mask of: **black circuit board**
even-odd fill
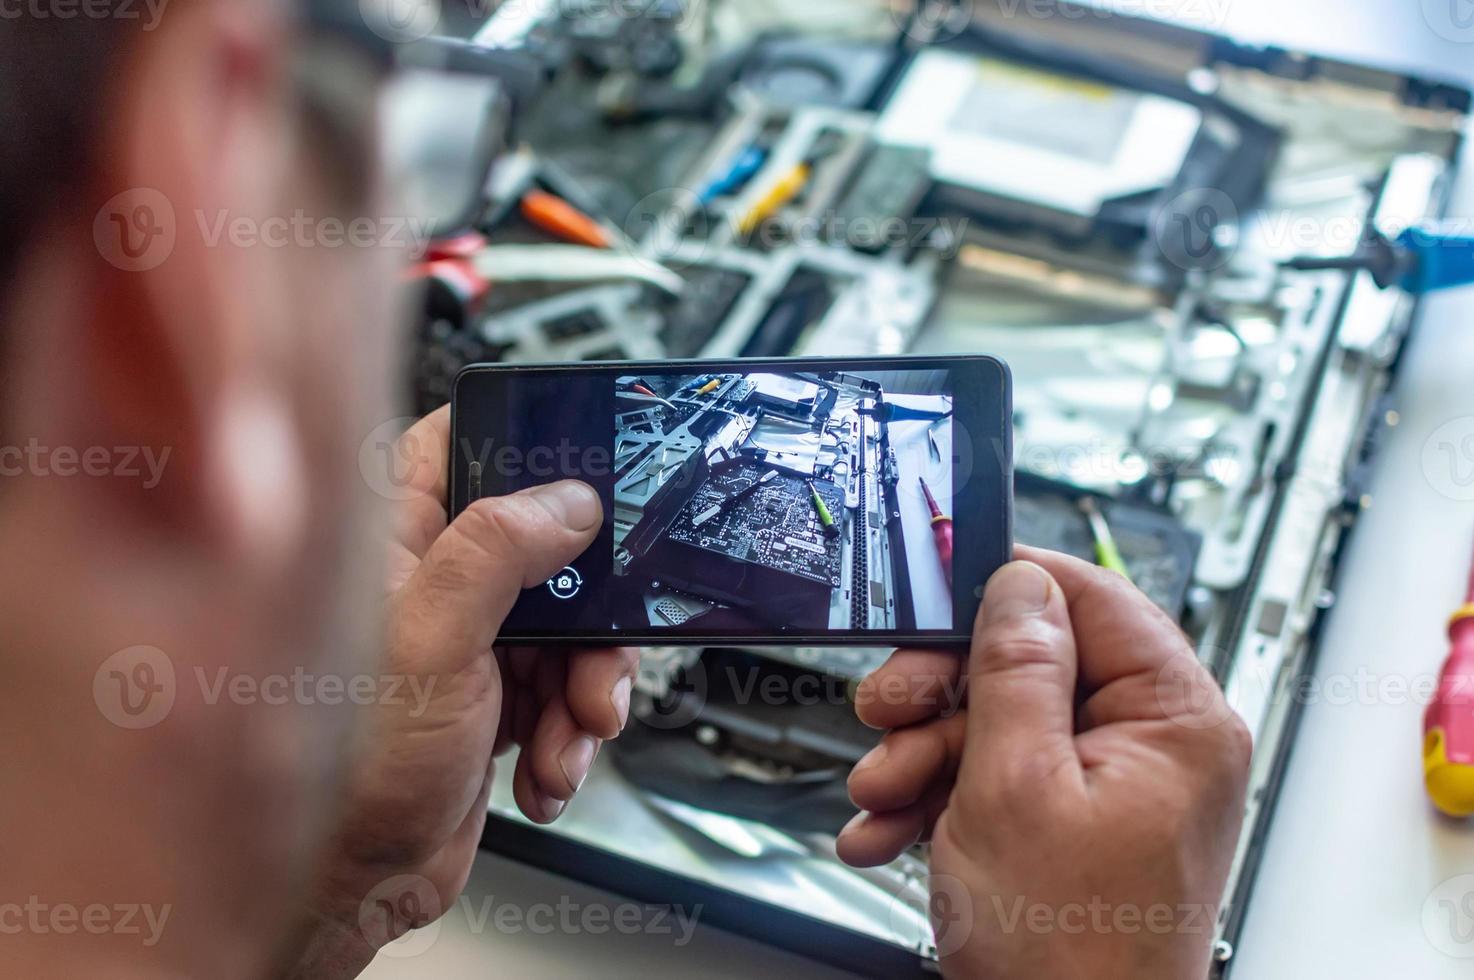
[[[783,473],[697,528],[695,519],[771,471],[770,467],[744,460],[714,473],[698,490],[674,520],[667,534],[669,539],[731,559],[754,563],[834,588],[839,588],[842,539],[826,536],[805,481]],[[815,480],[814,485],[837,522],[842,520],[844,493],[831,482]]]

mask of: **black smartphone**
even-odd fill
[[[598,489],[606,519],[595,546],[545,584],[523,594],[500,633],[501,642],[543,644],[697,645],[704,644],[866,646],[967,643],[985,582],[1012,554],[1012,385],[1007,366],[995,357],[627,362],[598,364],[472,366],[460,374],[454,386],[450,486],[452,519],[473,502],[564,479],[580,479]]]

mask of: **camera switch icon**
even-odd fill
[[[578,594],[583,585],[583,579],[576,569],[570,566],[565,568],[547,582],[549,589],[554,596],[561,600],[571,600]]]

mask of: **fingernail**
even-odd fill
[[[566,807],[566,801],[558,800],[549,797],[543,799],[542,806],[544,817],[544,821],[550,823],[558,818]]]
[[[630,708],[633,679],[627,676],[620,679],[614,687],[611,693],[611,700],[617,715],[620,730],[623,731],[627,724]]]
[[[1039,615],[1047,608],[1053,584],[1052,580],[1042,568],[1030,562],[1016,562],[1006,566],[994,575],[987,585],[984,598],[984,620],[989,623],[1003,622]]]
[[[573,791],[577,792],[586,778],[591,767],[597,748],[596,740],[592,736],[584,735],[577,738],[564,749],[560,756],[560,765],[563,773]]]
[[[853,768],[853,771],[857,771],[875,766],[883,762],[887,754],[888,750],[886,743],[882,742],[858,761]]]
[[[576,481],[565,481],[536,488],[531,491],[566,527],[579,532],[591,530],[602,522],[602,506],[599,496],[589,485]]]
[[[862,811],[849,820],[840,832],[839,836],[842,836],[853,831],[857,830],[864,825],[871,815],[868,811]]]

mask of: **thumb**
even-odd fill
[[[1022,780],[1033,781],[1058,774],[1061,770],[1080,771],[1073,739],[1077,666],[1076,647],[1065,597],[1055,580],[1039,565],[1017,561],[998,571],[988,583],[973,638],[969,663],[969,699],[968,728],[962,764],[975,785],[1009,790]]]
[[[565,481],[498,498],[484,498],[470,505],[437,539],[396,599],[397,613],[409,628],[400,634],[415,637],[416,671],[455,671],[491,648],[507,615],[523,590],[540,585],[591,547],[603,522],[603,508],[597,492],[585,483]]]

